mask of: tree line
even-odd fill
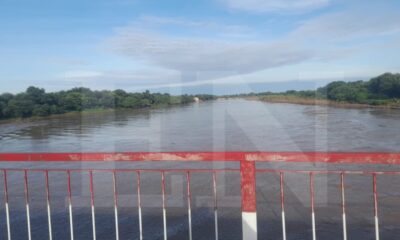
[[[214,95],[201,94],[203,95],[184,95],[176,96],[165,93],[151,93],[148,90],[140,93],[130,93],[120,89],[112,91],[105,90],[101,91],[94,91],[87,88],[74,88],[66,91],[52,92],[47,93],[44,89],[31,86],[24,92],[16,94],[4,93],[0,95],[0,119],[15,118],[23,118],[35,116],[46,116],[54,114],[60,114],[75,111],[80,111],[98,109],[132,109],[147,108],[157,106],[167,106],[191,103],[195,101],[195,97],[202,101],[215,99]]]
[[[371,79],[368,81],[362,81],[348,82],[338,81],[330,83],[324,87],[317,89],[316,93],[316,97],[324,97],[330,100],[364,104],[370,104],[374,105],[385,104],[400,99],[400,74],[385,73],[385,74],[379,76]]]
[[[302,98],[312,98],[332,100],[332,101],[374,105],[380,105],[392,103],[400,103],[400,74],[386,73],[366,81],[361,81],[363,80],[349,82],[341,81],[335,81],[328,84],[315,90],[309,90],[299,91],[291,90],[279,93],[269,92],[245,94],[247,96],[260,96],[273,95],[294,96]]]

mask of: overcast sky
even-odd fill
[[[367,1],[363,0],[204,0],[200,1],[180,0],[60,0],[1,0],[0,5],[0,92],[19,92],[31,85],[45,88],[50,91],[82,86],[98,89],[113,89],[122,88],[130,91],[143,90],[176,92],[196,89],[201,92],[224,93],[224,89],[229,89],[229,93],[253,91],[263,85],[266,91],[281,84],[286,87],[301,88],[301,83],[311,81],[320,84],[333,80],[365,79],[386,72],[400,72],[400,0]]]

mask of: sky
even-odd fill
[[[314,88],[335,80],[366,80],[386,72],[400,72],[400,0],[204,0],[200,1],[180,0],[13,0],[0,0],[0,92],[21,92],[31,85],[54,91],[78,87],[88,87],[94,89],[124,89],[128,91],[142,91],[148,89],[153,92],[230,94],[234,93]]]

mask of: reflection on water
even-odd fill
[[[221,100],[180,107],[134,111],[109,111],[101,113],[83,114],[78,113],[20,122],[0,124],[1,152],[104,151],[240,151],[397,151],[400,143],[400,111],[380,109],[346,109],[318,106],[310,106],[283,104],[273,104],[242,100]]]

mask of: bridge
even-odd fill
[[[373,201],[374,231],[376,240],[380,240],[379,202],[377,184],[379,175],[399,175],[400,171],[365,170],[353,169],[357,166],[400,165],[400,153],[335,153],[313,152],[165,152],[161,153],[141,152],[124,152],[122,153],[0,153],[1,166],[10,163],[29,163],[28,168],[25,164],[23,167],[1,167],[0,171],[3,176],[7,239],[13,239],[11,230],[9,188],[9,174],[16,172],[22,173],[20,181],[24,187],[24,193],[26,216],[26,227],[28,234],[28,240],[32,239],[30,199],[30,190],[29,177],[32,172],[43,174],[45,180],[47,217],[48,239],[53,240],[52,202],[49,177],[49,173],[65,174],[69,220],[69,234],[71,240],[75,239],[74,220],[74,204],[72,200],[71,177],[74,172],[87,173],[89,177],[92,238],[97,239],[96,220],[96,202],[93,177],[94,173],[104,172],[112,174],[114,207],[115,240],[120,240],[119,225],[119,199],[117,179],[119,174],[126,172],[134,173],[136,177],[137,214],[138,224],[137,229],[140,239],[143,240],[142,201],[142,183],[141,178],[142,174],[150,172],[160,175],[161,201],[162,199],[163,239],[168,240],[167,230],[170,226],[167,222],[168,207],[166,203],[166,173],[177,172],[184,174],[186,179],[185,193],[187,204],[187,220],[188,232],[187,239],[193,240],[192,217],[192,186],[191,177],[193,173],[210,173],[212,177],[214,223],[213,235],[216,240],[220,239],[218,207],[219,202],[218,193],[218,174],[225,172],[233,172],[240,173],[241,193],[242,228],[242,240],[249,240],[263,239],[258,230],[257,217],[257,203],[256,174],[261,173],[276,173],[279,177],[279,190],[281,214],[281,239],[286,240],[287,236],[285,208],[285,175],[290,174],[296,174],[308,176],[309,186],[310,212],[312,240],[318,239],[317,231],[315,203],[315,175],[335,175],[339,180],[342,220],[342,235],[344,240],[348,240],[348,233],[346,205],[346,175],[357,175],[370,176],[372,187],[370,195]],[[123,169],[106,167],[102,168],[37,168],[34,164],[61,163],[83,163],[130,162],[142,163],[146,168]],[[341,165],[340,169],[334,170],[316,170],[276,169],[259,166],[258,163],[279,163],[292,164],[305,163],[335,165]],[[239,167],[211,168],[158,168],[155,162],[168,162],[181,163],[192,162],[201,163],[208,162],[237,163]]]

